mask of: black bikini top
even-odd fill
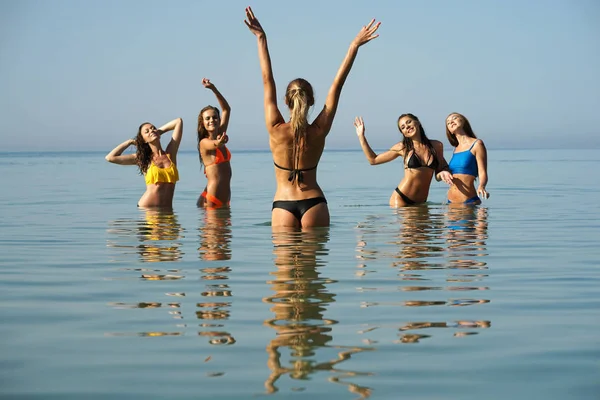
[[[303,172],[313,170],[317,168],[317,166],[311,167],[313,168],[297,169],[291,169],[280,166],[274,162],[274,166],[282,170],[289,171],[290,171],[289,178],[288,176],[288,181],[292,182],[297,179],[298,184],[299,183],[303,183]]]
[[[432,154],[433,159],[428,165],[424,165],[414,150],[413,151],[406,164],[406,168],[413,169],[424,167],[430,168],[434,170],[437,170],[439,163],[436,156]]]

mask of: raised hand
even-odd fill
[[[202,84],[205,88],[213,90],[215,87],[210,81],[208,78],[203,78],[202,80]]]
[[[216,145],[217,147],[221,147],[222,146],[228,142],[228,137],[226,133],[225,132],[215,138],[217,141]]]
[[[245,23],[248,27],[252,33],[258,37],[266,35],[261,25],[258,20],[255,16],[250,6],[245,9],[246,15],[246,20],[244,20]]]
[[[368,25],[364,26],[352,42],[359,47],[368,42],[378,37],[379,35],[375,33],[378,29],[382,22],[375,23],[375,19],[372,19]]]
[[[356,127],[356,132],[359,137],[364,135],[365,129],[364,122],[362,117],[356,117],[354,123],[355,129]]]

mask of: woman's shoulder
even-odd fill
[[[485,145],[482,139],[477,138],[477,139],[473,140],[475,141],[471,144],[471,146],[473,149],[481,148],[485,148]]]
[[[398,152],[400,153],[404,151],[404,144],[402,141],[395,144],[390,147],[390,151]]]

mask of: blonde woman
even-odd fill
[[[354,62],[360,46],[379,36],[375,33],[380,25],[373,20],[361,30],[352,42],[329,90],[323,109],[311,124],[307,120],[309,108],[314,105],[314,96],[312,87],[309,82],[301,78],[291,81],[288,85],[285,96],[285,102],[290,111],[290,120],[286,121],[278,108],[276,90],[268,47],[266,33],[249,6],[246,10],[246,24],[257,39],[259,57],[263,80],[265,117],[274,162],[277,187],[272,208],[272,227],[293,227],[300,228],[329,226],[330,218],[327,202],[322,191],[317,182],[316,170],[325,145],[325,140],[331,128],[337,110],[342,88]]]

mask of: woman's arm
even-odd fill
[[[219,91],[213,83],[211,83],[209,79],[203,77],[202,83],[204,87],[211,90],[215,95],[218,101],[221,108],[221,115],[220,132],[225,133],[227,129],[229,121],[231,108],[229,104],[222,94]]]
[[[489,198],[490,194],[486,191],[486,186],[488,182],[487,165],[487,150],[482,140],[478,140],[478,144],[475,146],[474,150],[475,150],[474,154],[476,158],[478,169],[479,185],[477,189],[477,193],[480,197],[485,199]]]
[[[362,117],[356,117],[355,120],[354,125],[356,128],[356,132],[362,149],[367,159],[371,165],[376,165],[386,163],[395,159],[400,156],[400,152],[394,149],[396,146],[385,152],[378,155],[374,152],[368,143],[365,136],[365,129],[364,122]]]
[[[351,69],[358,52],[359,47],[368,42],[380,36],[375,34],[381,23],[377,22],[376,24],[373,18],[368,25],[363,27],[359,33],[352,42],[344,59],[338,71],[330,88],[326,99],[324,108],[314,121],[314,124],[321,128],[322,131],[325,135],[329,133],[337,110],[342,89],[348,75]]]
[[[165,124],[158,129],[161,135],[164,133],[172,130],[173,132],[171,140],[168,145],[166,151],[171,157],[174,162],[181,142],[183,130],[183,122],[181,118],[177,118]]]
[[[215,140],[205,138],[200,141],[200,149],[202,150],[209,151],[224,146],[228,141],[228,137],[225,133],[221,133]]]
[[[246,10],[246,18],[245,23],[253,34],[257,37],[258,50],[263,82],[264,92],[264,97],[265,119],[266,125],[269,130],[274,127],[285,122],[283,117],[277,106],[277,100],[276,89],[267,42],[266,34],[249,6]]]
[[[135,145],[135,139],[130,139],[120,144],[105,156],[105,159],[109,162],[122,165],[136,165],[136,154],[121,155],[130,145]]]
[[[439,141],[431,141],[435,151],[438,163],[438,167],[436,171],[435,176],[436,181],[443,181],[451,186],[453,182],[453,177],[449,170],[448,164],[445,159],[443,155],[443,143]]]

